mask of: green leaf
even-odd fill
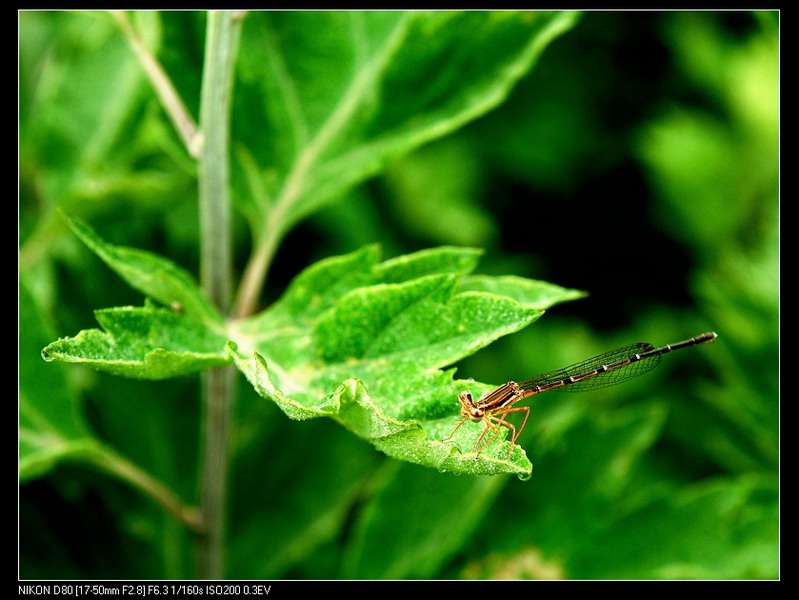
[[[136,378],[151,379],[160,379],[184,375],[227,363],[228,359],[224,352],[225,338],[215,333],[204,325],[172,310],[156,307],[148,303],[143,307],[121,307],[94,311],[95,315],[103,330],[94,329],[81,331],[76,337],[59,340],[50,344],[42,350],[42,355],[47,362],[56,360],[87,365],[113,374]]]
[[[383,168],[387,162],[460,127],[500,104],[551,40],[571,27],[579,15],[575,12],[407,11],[291,12],[257,12],[249,15],[241,36],[239,99],[249,108],[236,131],[236,139],[242,140],[241,167],[250,186],[237,197],[258,238],[276,215],[284,229]]]
[[[474,148],[465,140],[466,136],[457,134],[448,136],[419,148],[388,165],[381,175],[381,182],[388,190],[387,198],[391,203],[392,213],[396,219],[396,226],[408,228],[420,235],[447,243],[462,245],[488,245],[498,234],[498,228],[491,218],[490,213],[479,201],[485,185],[485,173]]]
[[[97,187],[99,178],[104,184],[109,173],[129,172],[128,155],[118,162],[104,163],[113,151],[129,152],[129,147],[137,145],[138,140],[130,140],[127,128],[141,100],[142,70],[110,19],[100,13],[83,12],[59,15],[57,20],[48,15],[30,13],[20,19],[22,51],[28,60],[21,61],[22,90],[26,100],[21,107],[21,123],[26,135],[21,136],[21,149],[31,163],[47,165],[49,169],[42,169],[44,197],[70,203],[83,194],[92,195],[87,178]],[[47,48],[41,53],[48,58],[39,62],[28,62],[38,54],[30,47],[38,37]]]
[[[465,423],[451,441],[447,439],[461,420],[457,395],[467,386],[477,393],[491,388],[485,384],[453,380],[454,370],[443,370],[502,336],[519,330],[542,316],[544,307],[580,296],[579,292],[519,278],[491,279],[467,276],[477,263],[478,249],[441,246],[378,263],[378,247],[368,246],[351,254],[322,261],[301,273],[272,307],[251,318],[222,325],[187,273],[158,256],[107,244],[82,222],[71,219],[72,226],[82,239],[131,285],[163,301],[179,301],[185,310],[166,309],[147,301],[143,307],[119,307],[94,311],[101,328],[82,331],[76,336],[51,343],[41,352],[45,360],[80,363],[114,374],[143,379],[160,379],[189,374],[234,361],[260,395],[273,401],[292,419],[331,417],[390,456],[448,471],[484,474],[512,472],[526,478],[532,469],[521,448],[510,450],[502,427],[495,441],[478,455],[471,451],[484,428],[479,424]]]
[[[308,561],[315,550],[328,555],[332,544],[341,538],[342,523],[352,515],[353,506],[360,503],[364,489],[372,484],[376,468],[385,461],[365,443],[334,423],[318,420],[277,430],[272,427],[257,427],[262,434],[250,443],[247,450],[236,452],[233,489],[252,489],[255,493],[233,494],[231,512],[235,517],[231,525],[230,545],[228,551],[231,579],[267,579],[279,577],[290,571],[304,579],[325,577],[323,561]],[[289,459],[270,462],[269,477],[264,477],[264,456],[279,455]],[[283,419],[270,407],[259,406],[256,413],[272,415],[278,423]],[[271,539],[280,540],[268,553],[263,552],[266,531]],[[312,448],[324,448],[325,452],[314,452],[312,461],[306,458]],[[264,511],[264,498],[268,498],[269,510]],[[438,474],[428,469],[422,469],[439,478]],[[300,576],[295,567],[303,571]]]
[[[732,578],[775,579],[779,577],[779,545],[775,543],[779,536],[779,518],[778,483],[774,476],[751,473],[744,475],[711,479],[667,493],[612,523],[594,542],[594,546],[605,549],[599,557],[585,555],[577,567],[584,578],[653,579],[719,579]]]
[[[222,322],[222,318],[200,289],[193,277],[186,271],[171,261],[148,251],[113,245],[100,238],[89,225],[79,219],[67,216],[68,223],[78,237],[113,270],[133,288],[167,306],[175,306],[187,316],[211,324],[218,324]]]
[[[558,303],[585,297],[587,293],[579,290],[569,289],[544,281],[533,280],[511,275],[501,276],[472,275],[463,279],[459,286],[460,290],[482,291],[514,299],[524,306],[545,310]]]
[[[19,310],[20,327],[25,333],[19,337],[19,477],[21,482],[43,475],[64,459],[81,455],[95,448],[97,444],[79,410],[78,401],[62,369],[45,365],[38,357],[41,346],[50,337],[48,325],[26,283],[21,279]]]
[[[256,352],[250,360],[242,358],[231,349],[231,353],[237,365],[260,395],[275,402],[289,417],[297,420],[326,416],[330,417],[389,456],[414,463],[436,468],[441,472],[464,473],[479,475],[490,475],[515,472],[520,478],[528,478],[533,468],[521,448],[515,447],[511,459],[507,458],[508,442],[497,443],[479,456],[472,452],[462,453],[458,446],[443,441],[458,422],[459,418],[430,420],[423,422],[411,419],[401,420],[388,415],[375,400],[369,396],[363,384],[358,379],[348,380],[316,406],[307,406],[286,396],[272,382],[264,358]],[[465,444],[474,444],[481,431],[475,431]],[[450,397],[455,407],[457,393]]]
[[[377,245],[370,245],[350,254],[326,259],[307,268],[295,278],[281,298],[267,310],[236,325],[245,337],[256,341],[261,338],[288,337],[293,333],[290,327],[300,322],[306,327],[332,306],[347,292],[363,286],[380,283],[397,283],[413,277],[439,273],[466,274],[475,267],[481,251],[471,248],[442,247],[424,250],[378,263],[380,250]]]
[[[485,514],[491,510],[496,497],[508,480],[504,478],[444,477],[430,470],[425,471],[403,463],[392,463],[386,467],[373,485],[376,491],[359,513],[352,534],[347,541],[343,577],[353,579],[402,579],[435,577],[443,565],[461,548]],[[397,518],[397,515],[412,515],[412,518]]]
[[[460,291],[459,282],[474,263],[476,253],[471,249],[439,248],[376,264],[376,249],[369,247],[345,256],[323,261],[301,273],[274,307],[237,325],[234,344],[227,346],[231,356],[259,394],[274,401],[292,419],[305,419],[328,415],[390,456],[447,471],[476,474],[515,473],[525,478],[533,468],[520,448],[515,448],[509,460],[504,428],[495,442],[478,456],[471,452],[484,427],[467,422],[452,441],[444,443],[459,422],[457,394],[467,386],[477,393],[491,388],[485,384],[453,380],[454,371],[445,368],[504,335],[514,332],[538,319],[543,312],[502,295],[481,291]],[[575,298],[575,291],[562,289],[562,300]],[[546,305],[556,302],[556,296],[548,288]]]

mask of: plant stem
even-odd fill
[[[380,55],[373,63],[359,72],[322,126],[307,143],[295,160],[273,207],[270,211],[268,227],[257,242],[256,247],[244,271],[233,313],[236,318],[246,317],[255,311],[258,298],[279,242],[290,226],[290,212],[303,194],[308,174],[314,167],[325,150],[349,122],[353,113],[357,111],[364,96],[372,86],[376,77],[382,72],[380,65],[386,56]],[[400,39],[405,33],[405,28],[398,28],[394,35],[394,39]],[[395,43],[389,43],[386,47],[393,47]]]
[[[277,249],[281,236],[280,229],[276,226],[272,226],[265,233],[258,242],[244,271],[233,313],[234,318],[244,318],[253,313],[257,305],[258,296],[263,286],[269,267]]]
[[[231,367],[223,367],[210,370],[203,375],[205,409],[200,508],[204,530],[198,541],[198,574],[201,579],[220,579],[224,577],[225,545],[226,538],[227,476],[228,469],[230,426],[235,388],[235,370]]]
[[[210,11],[208,17],[200,113],[200,128],[203,139],[199,165],[199,201],[202,285],[209,297],[223,313],[229,309],[231,272],[231,247],[229,181],[229,124],[233,75],[241,21],[239,13],[225,11]],[[200,508],[205,530],[199,544],[199,577],[206,579],[221,579],[224,572],[224,557],[229,435],[235,384],[235,372],[231,366],[206,371],[203,380],[205,413],[204,417]]]
[[[88,453],[88,459],[96,465],[126,481],[162,506],[196,533],[201,533],[203,525],[197,509],[186,505],[162,483],[137,466],[107,447],[101,446]]]
[[[263,287],[266,276],[279,244],[287,229],[286,216],[291,206],[301,193],[304,178],[316,158],[315,148],[319,145],[315,144],[310,148],[305,150],[293,167],[285,183],[276,203],[269,216],[269,226],[257,242],[256,246],[244,271],[233,311],[234,318],[243,318],[253,313],[256,307],[259,293]]]
[[[126,12],[113,9],[110,13],[114,18],[140,62],[153,87],[158,95],[162,105],[171,119],[190,155],[195,158],[199,157],[202,139],[192,118],[163,68],[132,24]]]

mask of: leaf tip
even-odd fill
[[[56,358],[53,354],[51,354],[49,350],[50,346],[49,344],[48,346],[42,349],[41,354],[42,357],[45,362],[53,362],[57,359]]]

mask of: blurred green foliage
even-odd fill
[[[532,478],[455,476],[390,459],[328,420],[290,421],[246,386],[239,386],[231,484],[229,578],[774,578],[779,576],[779,459],[778,14],[771,12],[675,12],[587,12],[569,32],[554,40],[504,103],[480,119],[391,163],[384,172],[303,220],[283,241],[262,298],[265,305],[280,295],[291,278],[314,261],[379,241],[386,257],[447,243],[483,247],[482,272],[538,278],[589,292],[590,297],[552,309],[526,330],[500,340],[458,364],[458,377],[496,383],[522,379],[630,342],[669,343],[709,329],[720,333],[716,343],[670,355],[656,372],[619,388],[585,395],[541,395],[520,441],[534,466]],[[150,500],[79,460],[98,440],[160,479],[185,499],[195,499],[200,389],[193,377],[150,383],[42,362],[39,350],[59,336],[95,326],[93,308],[141,304],[143,300],[70,235],[55,207],[88,219],[107,238],[164,255],[194,273],[198,270],[195,168],[172,131],[123,37],[102,13],[23,12],[20,16],[20,387],[44,407],[55,406],[64,416],[43,422],[77,460],[30,465],[33,476],[20,487],[20,577],[25,578],[192,578],[192,535]],[[189,108],[195,113],[201,75],[203,22],[192,12],[135,15]],[[252,212],[237,221],[236,254],[239,269],[247,258]],[[390,96],[375,100],[384,124],[398,115]],[[243,87],[262,65],[251,55],[242,57]],[[236,110],[259,119],[251,94],[241,94]],[[238,194],[259,188],[243,184],[249,157],[238,155],[245,171],[233,185]],[[439,65],[434,48],[419,47],[420,64]],[[243,119],[233,133],[251,139],[260,130]],[[269,171],[260,182],[268,199]],[[436,89],[417,98],[430,103]]]

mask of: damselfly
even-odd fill
[[[711,342],[718,336],[715,332],[707,332],[683,341],[656,348],[648,343],[637,343],[613,350],[564,368],[542,374],[520,383],[511,381],[493,390],[476,402],[469,391],[459,393],[462,419],[445,441],[449,441],[466,421],[485,422],[485,427],[473,449],[478,455],[497,438],[501,425],[511,430],[511,435],[508,458],[529,417],[530,408],[514,406],[518,401],[555,388],[565,391],[590,391],[622,383],[648,372],[658,365],[663,355],[674,350]],[[517,428],[507,419],[508,415],[517,412],[524,412],[524,417],[521,426]]]

